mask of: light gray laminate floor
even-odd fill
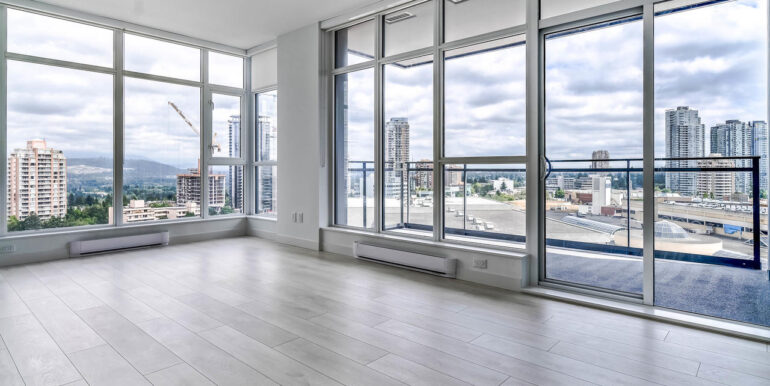
[[[416,273],[328,254],[321,254],[257,239],[245,237],[0,269],[0,385],[28,384],[73,385],[236,385],[309,384],[334,385],[413,385],[640,384],[688,385],[695,384],[770,385],[770,352],[767,344],[749,341]]]

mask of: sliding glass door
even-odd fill
[[[641,220],[637,215],[642,204],[642,168],[643,111],[642,68],[643,42],[641,17],[635,16],[545,33],[545,152],[549,170],[545,178],[545,279],[557,282],[565,282],[641,296],[643,277],[641,240],[642,232]]]
[[[737,0],[696,4],[691,1],[674,1],[655,5],[654,65],[655,95],[655,220],[654,305],[746,322],[770,326],[770,283],[767,270],[767,43],[767,0]]]
[[[541,29],[542,159],[540,218],[545,230],[540,240],[543,259],[540,278],[542,282],[608,292],[668,308],[756,324],[770,326],[770,278],[767,261],[768,225],[768,0],[702,1],[674,0]]]

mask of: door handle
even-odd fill
[[[551,174],[552,166],[551,161],[545,156],[541,156],[541,178],[542,180],[546,180]]]

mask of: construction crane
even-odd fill
[[[169,100],[168,103],[178,114],[184,121],[196,134],[200,136],[200,130],[194,126],[191,122],[179,108],[176,104]],[[216,148],[216,152],[221,152],[221,147],[216,141],[217,133],[214,133],[214,138],[212,138],[212,144],[208,146],[213,153]]]

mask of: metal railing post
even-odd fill
[[[467,164],[463,164],[463,175],[462,173],[463,181],[463,217],[462,215],[463,229],[465,232],[466,228],[466,218],[468,217],[467,208]]]
[[[630,251],[630,242],[631,224],[630,217],[631,213],[630,208],[630,193],[631,189],[630,166],[631,161],[626,159],[627,188],[626,190],[627,196],[627,243],[626,247],[627,251]]]
[[[410,168],[409,163],[406,163],[407,167],[406,168],[406,185],[407,190],[406,215],[406,223],[407,225],[410,221],[410,215],[411,197],[411,193],[410,172]]]
[[[752,160],[752,177],[753,207],[753,246],[754,244],[753,253],[753,263],[756,269],[761,269],[760,248],[761,233],[760,222],[760,179],[759,172],[760,168],[759,161],[760,161],[759,157],[754,157]]]
[[[366,228],[367,220],[367,170],[368,172],[367,166],[367,162],[362,162],[362,172],[363,176],[362,181],[362,186],[361,190],[362,194],[363,210],[363,228]]]

